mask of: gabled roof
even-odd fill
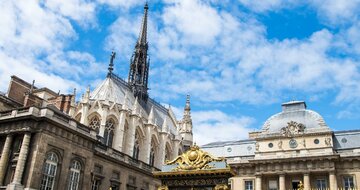
[[[135,102],[135,98],[127,82],[122,79],[116,75],[111,72],[106,79],[93,91],[90,95],[90,101],[95,101],[99,100],[112,102],[123,105],[125,101],[127,108],[132,108]],[[157,126],[161,127],[166,117],[168,121],[173,121],[172,117],[169,113],[169,110],[161,104],[150,98],[148,98],[146,104],[140,104],[142,110],[141,113],[147,118],[149,114],[152,106],[154,110],[154,119]],[[176,133],[176,123],[172,122],[167,122],[169,126],[171,133],[174,134]],[[124,100],[126,96],[126,101]]]

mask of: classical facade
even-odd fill
[[[216,142],[205,145],[201,148],[216,156],[225,156],[228,162],[237,174],[231,180],[232,188],[236,190],[279,190],[298,189],[301,187],[306,190],[315,189],[328,189],[332,190],[341,189],[351,189],[360,187],[360,130],[346,131],[332,131],[325,122],[321,115],[311,110],[307,109],[305,102],[299,101],[294,101],[282,104],[282,112],[271,116],[264,124],[261,130],[249,133],[249,139],[245,140],[224,142]]]
[[[148,92],[148,78],[149,68],[147,34],[147,21],[148,7],[146,3],[141,29],[130,64],[129,74],[127,82],[112,72],[116,53],[112,53],[106,78],[97,88],[92,91],[88,88],[78,103],[75,102],[76,93],[64,95],[53,91],[47,88],[38,88],[34,85],[35,81],[31,84],[13,75],[7,93],[0,93],[0,189],[36,189],[45,190],[62,189],[75,190],[82,189],[86,190],[131,189],[155,189],[161,182],[153,177],[152,172],[160,169],[164,161],[174,158],[189,148],[192,143],[192,124],[190,112],[190,99],[187,97],[182,120],[177,120],[170,107],[165,107],[149,97]]]

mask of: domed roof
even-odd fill
[[[264,124],[262,128],[264,132],[269,133],[282,133],[285,128],[291,125],[298,125],[303,128],[305,133],[313,132],[317,132],[328,131],[330,130],[326,123],[321,115],[314,111],[306,109],[306,105],[304,101],[293,101],[282,104],[282,112],[281,112],[270,117]]]

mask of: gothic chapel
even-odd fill
[[[148,5],[146,4],[144,8],[144,14],[139,36],[130,63],[128,83],[113,73],[114,60],[117,53],[112,52],[106,79],[92,92],[88,89],[80,102],[78,103],[72,116],[81,123],[88,126],[96,131],[98,138],[106,145],[160,169],[164,161],[175,157],[186,149],[191,145],[193,140],[192,131],[192,122],[190,112],[190,103],[189,96],[187,96],[183,119],[178,122],[170,106],[167,108],[150,98],[148,94],[148,82],[149,66],[147,32]]]

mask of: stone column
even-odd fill
[[[155,165],[157,165],[157,167],[161,168],[164,163],[165,155],[165,145],[166,137],[166,133],[160,132],[159,139],[160,137],[160,141],[159,154],[157,159],[155,159],[159,162]]]
[[[146,135],[145,139],[144,156],[144,160],[145,158],[144,162],[150,164],[150,159],[151,143],[151,129],[152,125],[148,124],[145,124],[145,129],[144,127]]]
[[[280,174],[279,177],[279,190],[286,190],[285,181],[285,174]]]
[[[108,106],[104,106],[102,110],[101,111],[101,122],[100,126],[99,133],[98,135],[104,138],[104,134],[106,123],[106,121],[108,113]]]
[[[304,190],[310,190],[311,186],[310,184],[310,180],[309,173],[304,173],[303,177],[304,185]]]
[[[15,171],[14,177],[12,183],[17,184],[21,184],[21,182],[24,170],[27,157],[28,154],[30,141],[31,135],[30,133],[25,133],[23,139],[19,155]]]
[[[132,115],[131,118],[131,123],[130,121],[128,128],[129,126],[129,131],[127,135],[128,135],[128,141],[126,142],[127,144],[125,150],[126,148],[126,152],[125,153],[131,156],[133,156],[133,152],[135,139],[135,135],[136,131],[137,121],[136,121],[138,117],[134,115]]]
[[[8,162],[10,150],[11,145],[13,137],[12,135],[7,135],[4,146],[2,152],[0,160],[0,186],[2,186]]]
[[[82,105],[82,112],[80,120],[80,124],[81,123],[85,125],[88,125],[88,121],[87,116],[88,118],[89,104],[87,103],[81,103]]]
[[[337,181],[336,176],[334,171],[331,171],[329,174],[329,180],[330,186],[330,190],[337,190],[338,186],[337,188]]]
[[[257,175],[256,177],[255,186],[255,190],[262,190],[262,180],[261,175]]]
[[[114,139],[113,148],[119,151],[122,151],[123,149],[123,143],[125,127],[125,121],[126,113],[125,111],[121,111],[120,118],[118,122],[118,124],[115,128],[114,133]]]

